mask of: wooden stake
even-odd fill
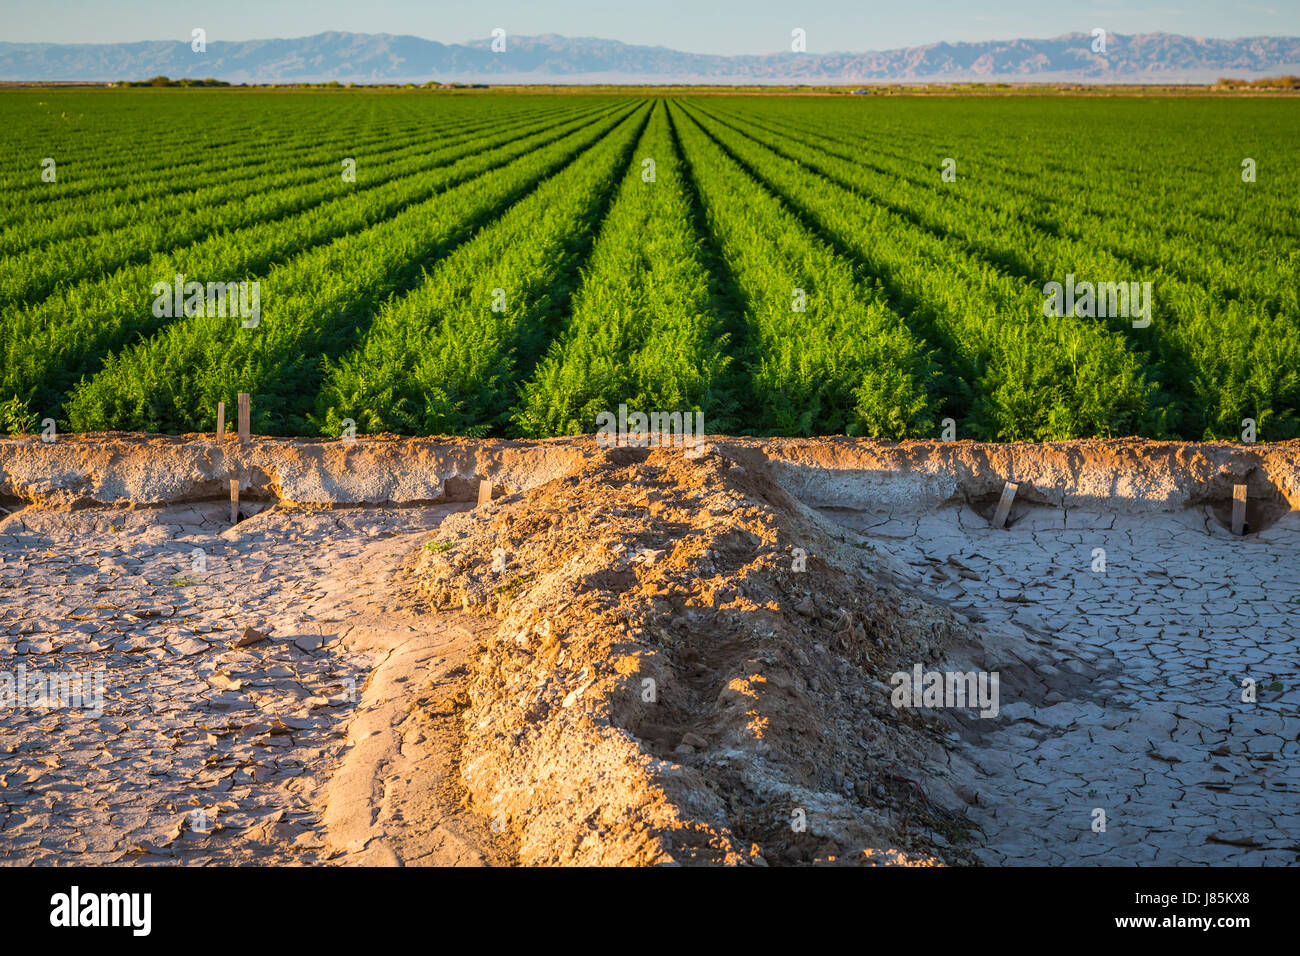
[[[1244,535],[1247,495],[1247,484],[1235,484],[1234,488],[1232,514],[1232,534],[1239,536]]]
[[[251,436],[250,419],[251,414],[249,393],[238,393],[238,437],[241,442],[248,442]]]
[[[481,507],[483,505],[491,502],[493,489],[490,481],[485,480],[481,480],[478,489],[478,500],[477,505]]]
[[[224,401],[219,401],[217,408],[216,431],[216,440],[219,442],[224,439],[225,431],[225,406]]]
[[[1018,489],[1018,483],[1006,482],[991,523],[993,528],[1003,528],[1010,512],[1013,501]]]
[[[230,487],[231,519],[232,524],[238,523],[240,484],[237,479],[231,479],[229,483]]]

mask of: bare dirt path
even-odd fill
[[[46,700],[0,709],[0,862],[7,863],[488,863],[508,859],[481,821],[466,811],[454,775],[455,703],[476,624],[453,615],[413,615],[387,587],[393,569],[455,506],[398,509],[266,510],[231,528],[227,504],[149,509],[21,510],[0,520],[0,671],[33,687],[49,673],[85,677],[92,701],[51,708]],[[373,773],[375,759],[384,762],[378,791],[358,792],[339,771],[360,766]],[[269,637],[239,646],[248,626]],[[102,709],[93,701],[96,676],[102,683]]]
[[[972,616],[984,630],[1022,628],[1053,664],[1038,668],[1045,695],[1035,704],[1003,694],[1000,716],[980,722],[983,739],[965,754],[981,771],[982,805],[971,808],[988,841],[981,858],[990,863],[1113,865],[1173,864],[1294,865],[1300,861],[1300,660],[1300,520],[1293,514],[1260,534],[1234,540],[1205,508],[1165,514],[1121,515],[1033,507],[1004,532],[991,529],[985,516],[953,505],[927,515],[892,516],[834,511],[835,519],[871,537],[879,547],[914,567],[925,589]],[[1257,681],[1258,701],[1242,702],[1244,678]],[[1077,674],[1103,672],[1079,694]],[[1105,833],[1092,829],[1097,808],[1105,811]],[[1097,549],[1105,550],[1105,572],[1096,571]]]

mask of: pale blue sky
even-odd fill
[[[619,3],[608,0],[476,0],[456,3],[437,0],[11,0],[0,0],[0,40],[76,43],[189,38],[193,27],[204,27],[209,41],[304,36],[328,30],[410,34],[447,43],[487,36],[495,26],[520,35],[547,33],[598,37],[704,53],[764,53],[787,49],[792,27],[805,28],[809,52],[879,50],[930,43],[1052,36],[1102,27],[1113,33],[1164,32],[1227,38],[1263,35],[1300,36],[1300,3],[1290,0],[1237,4],[1204,0],[1168,0],[1167,5],[1054,0],[829,0],[808,3],[789,0],[645,0]]]

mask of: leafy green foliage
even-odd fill
[[[705,426],[711,433],[737,429],[736,402],[726,389],[727,339],[713,310],[709,281],[690,222],[689,191],[670,133],[666,107],[660,103],[634,153],[634,161],[604,222],[566,325],[531,378],[523,386],[513,422],[522,434],[537,437],[591,431],[600,412],[614,412],[621,403],[641,412],[704,412]],[[647,159],[654,165],[653,180],[648,177]]]
[[[35,432],[37,428],[37,416],[30,411],[26,403],[16,395],[10,399],[0,403],[0,433],[15,435],[20,434],[30,434]]]
[[[1239,437],[1248,417],[1264,440],[1300,437],[1300,171],[1291,160],[1300,118],[1283,98],[672,96],[324,91],[159,90],[10,90],[0,94],[0,396],[0,432],[32,431],[48,415],[76,429],[212,430],[217,402],[252,392],[255,430],[341,435],[347,418],[362,432],[551,435],[590,431],[602,410],[703,411],[708,431],[932,437],[942,417],[956,418],[960,437],[1027,441],[1130,434],[1191,439]],[[1152,322],[1042,315],[1044,282],[1152,282]],[[200,282],[260,282],[262,322],[243,329],[238,317],[154,315],[154,286],[179,274]],[[939,178],[944,157],[956,157],[956,182]],[[45,156],[58,160],[56,182],[40,177]],[[1258,164],[1254,183],[1241,179],[1244,156]],[[655,182],[642,181],[642,158],[656,160]],[[339,176],[343,158],[356,159],[354,182]]]
[[[363,342],[330,369],[321,397],[322,413],[355,418],[359,428],[473,435],[505,427],[519,385],[533,367],[561,322],[582,261],[604,211],[613,178],[626,162],[648,111],[644,106],[618,124],[609,135],[442,262],[419,288],[380,311]]]

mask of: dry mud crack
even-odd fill
[[[455,731],[439,713],[439,694],[477,640],[474,621],[409,617],[388,584],[393,566],[452,509],[265,510],[231,528],[224,504],[145,509],[23,510],[0,522],[0,593],[1,669],[32,683],[43,674],[102,675],[101,707],[15,707],[0,713],[0,858],[9,863],[249,863],[394,862],[465,863],[509,860],[459,799],[452,767]],[[421,822],[415,833],[403,833],[404,813]],[[248,626],[259,632],[241,647]]]
[[[1028,671],[1038,684],[1015,697],[1006,693],[999,720],[975,722],[967,756],[976,767],[981,799],[970,815],[983,831],[986,845],[976,855],[988,862],[1109,865],[1214,863],[1247,865],[1294,864],[1300,860],[1300,730],[1296,637],[1300,619],[1300,528],[1291,520],[1245,540],[1233,540],[1203,510],[1141,517],[1032,508],[1003,533],[965,506],[955,506],[928,516],[837,515],[845,524],[868,533],[880,548],[912,565],[918,580],[988,632],[1022,632],[1039,657]],[[1256,700],[1242,701],[1243,679],[1257,682]],[[1096,548],[1106,550],[1105,573],[1092,571]],[[1090,826],[1097,808],[1106,813],[1105,833]]]
[[[0,859],[6,863],[507,865],[512,864],[1294,864],[1300,857],[1296,633],[1300,610],[1297,449],[1128,442],[998,446],[722,439],[689,450],[598,449],[583,439],[539,443],[426,441],[212,443],[111,437],[0,443],[0,673],[103,675],[102,711],[38,705],[0,708]],[[892,674],[923,670],[1000,674],[999,712],[892,706]],[[1236,539],[1225,530],[1225,504],[1238,481],[1250,484],[1252,534]],[[988,527],[990,500],[1008,478],[1023,488],[1006,530]],[[244,520],[234,526],[214,492],[231,473],[245,482]],[[494,481],[496,500],[474,509],[478,480]]]

